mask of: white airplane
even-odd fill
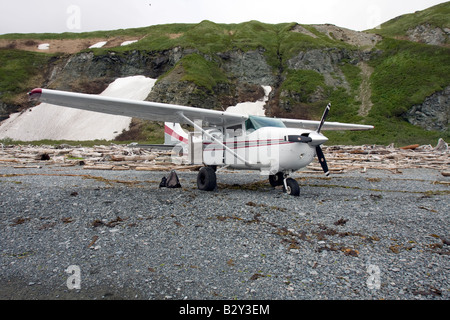
[[[324,130],[372,130],[374,126],[333,122],[324,122],[331,108],[329,103],[320,121],[272,118],[232,113],[185,106],[144,101],[140,101],[38,88],[27,93],[31,99],[56,105],[109,114],[140,118],[148,120],[165,122],[165,133],[173,138],[189,154],[189,163],[205,165],[199,171],[196,184],[200,190],[211,191],[216,190],[216,167],[226,167],[247,170],[259,170],[264,175],[269,176],[269,181],[272,186],[283,186],[286,193],[293,196],[299,196],[300,190],[298,183],[288,175],[309,165],[316,155],[326,175],[330,174],[321,146],[329,140],[320,132]],[[188,124],[194,127],[195,131],[187,134],[182,130],[179,124]]]

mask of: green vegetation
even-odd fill
[[[292,29],[297,24],[290,24],[281,29],[279,35],[279,53],[282,55],[285,62],[302,51],[314,49],[331,48],[335,49],[338,48],[344,48],[351,49],[352,47],[344,42],[332,39],[323,33],[317,31],[314,27],[302,25],[301,26],[309,31],[316,36],[315,38],[305,34],[297,32],[293,32]]]
[[[345,88],[339,88],[332,91],[330,95],[328,100],[332,103],[332,110],[328,118],[328,121],[336,121],[352,123],[362,123],[364,122],[362,117],[358,115],[359,107],[360,109],[360,102],[356,100],[355,96],[351,95]],[[366,122],[369,124],[371,122]]]
[[[133,119],[130,126],[129,130],[124,132],[115,138],[117,142],[119,140],[121,144],[135,142],[153,144],[160,144],[164,142],[164,126],[162,123],[139,119]]]
[[[362,82],[361,69],[357,66],[353,64],[349,63],[344,63],[344,64],[340,66],[340,68],[349,84],[351,89],[351,93],[357,95],[359,89]]]
[[[211,93],[213,93],[213,88],[219,83],[227,83],[228,79],[224,73],[214,62],[208,61],[199,54],[192,54],[181,59],[178,65],[182,67],[184,71],[184,76],[180,79],[183,81],[189,81],[195,83],[197,86],[205,88]]]
[[[311,70],[288,70],[286,75],[286,79],[281,86],[281,90],[290,92],[294,92],[300,95],[299,101],[306,103],[308,97],[316,91],[319,86],[325,87],[324,76],[318,72]]]
[[[37,83],[42,82],[42,70],[44,70],[52,57],[51,55],[17,50],[0,50],[0,95],[3,102],[12,103],[16,101],[18,95],[23,95],[32,87]]]
[[[364,133],[343,133],[339,138],[345,141],[349,140],[355,143],[367,143],[388,144],[394,142],[400,145],[405,145],[414,143],[425,144],[436,144],[439,138],[449,141],[450,135],[449,129],[445,132],[426,131],[403,120],[402,115],[414,105],[422,103],[425,98],[442,89],[450,84],[450,49],[420,44],[402,40],[386,39],[379,44],[378,48],[384,53],[370,62],[375,71],[371,78],[372,98],[373,106],[365,122],[376,126],[375,130]]]
[[[450,84],[450,48],[445,48],[426,45],[405,41],[386,39],[377,47],[383,51],[383,54],[370,63],[376,69],[372,77],[373,103],[375,104],[372,110],[372,115],[376,115],[383,116],[388,118],[400,116],[412,106],[423,102],[426,97]]]
[[[367,30],[370,32],[377,33],[386,37],[394,38],[395,37],[405,37],[406,33],[409,29],[414,28],[419,25],[423,25],[427,24],[433,27],[438,27],[442,29],[450,27],[450,23],[449,19],[450,15],[450,2],[446,2],[435,6],[428,9],[410,14],[403,15],[395,18],[381,25],[381,29],[377,29]]]
[[[442,138],[446,141],[450,141],[450,133],[448,130],[445,132],[427,131],[412,125],[405,121],[400,119],[394,119],[386,120],[368,117],[364,123],[370,124],[375,126],[375,129],[370,131],[346,132],[328,131],[324,133],[329,139],[328,145],[335,145],[339,144],[348,145],[376,144],[381,145],[387,145],[394,143],[396,147],[399,147],[413,144],[428,145],[436,146],[439,139]]]

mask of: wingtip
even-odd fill
[[[29,98],[32,99],[37,99],[41,96],[42,92],[42,89],[41,88],[37,88],[35,89],[34,89],[29,92],[28,93]]]

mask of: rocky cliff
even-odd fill
[[[443,90],[438,92],[426,98],[424,102],[421,104],[413,106],[405,115],[405,116],[410,123],[420,126],[427,130],[444,131],[448,129],[450,114],[450,86],[448,86]]]

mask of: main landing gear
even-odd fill
[[[202,167],[199,172],[197,178],[197,186],[199,190],[206,191],[212,191],[216,189],[217,183],[215,169],[215,167],[207,166],[206,167]]]
[[[300,189],[299,185],[295,179],[289,178],[287,174],[280,172],[275,175],[269,175],[269,181],[271,186],[275,187],[279,186],[283,186],[283,190],[289,195],[294,196],[300,196]],[[201,168],[198,174],[197,179],[197,186],[199,190],[206,191],[214,191],[217,186],[216,172],[216,167],[212,166],[206,166]]]
[[[283,173],[284,172],[280,172],[275,175],[270,175],[269,177],[269,181],[271,185],[271,186],[275,187],[279,186],[283,186],[283,190],[288,194],[294,196],[299,196],[300,194],[300,189],[299,185],[296,180],[293,179],[288,177],[288,175]]]

